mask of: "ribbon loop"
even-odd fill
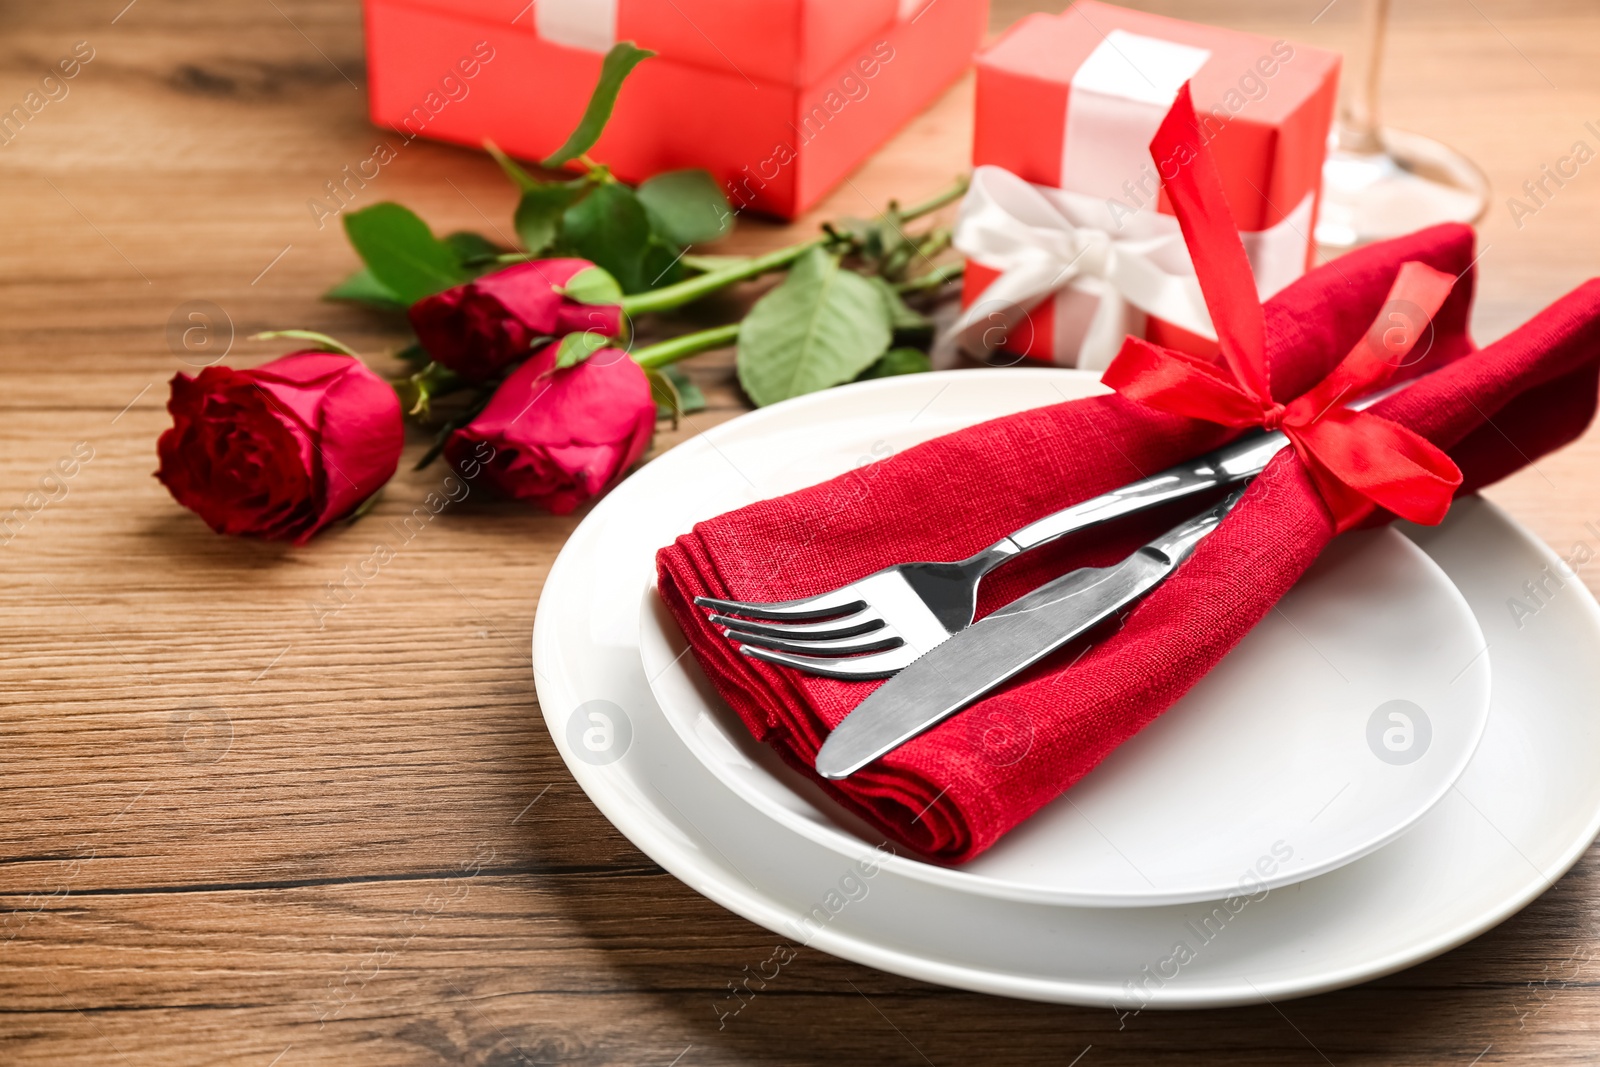
[[[1415,522],[1431,525],[1442,521],[1462,475],[1446,454],[1415,432],[1370,413],[1350,410],[1345,405],[1388,382],[1401,369],[1426,355],[1434,317],[1457,280],[1418,261],[1403,264],[1374,323],[1335,369],[1310,390],[1285,404],[1274,399],[1266,360],[1264,316],[1245,249],[1235,227],[1207,141],[1196,122],[1189,85],[1185,84],[1152,141],[1151,154],[1162,166],[1163,179],[1195,266],[1222,356],[1221,365],[1129,337],[1102,380],[1127,397],[1159,409],[1232,427],[1257,426],[1286,433],[1342,532],[1381,508]]]
[[[1153,315],[1205,338],[1215,337],[1199,284],[1189,264],[1182,236],[1170,217],[1151,211],[1125,219],[1117,230],[1107,229],[1104,204],[1093,198],[1034,186],[1001,167],[976,167],[952,235],[953,245],[971,260],[1001,273],[962,314],[943,342],[980,356],[996,346],[1024,314],[1064,289],[1076,289],[1097,299],[1078,357],[1078,367],[1100,369],[1108,365],[1139,315]]]

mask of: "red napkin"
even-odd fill
[[[1216,664],[1302,574],[1334,535],[1334,522],[1298,457],[1286,449],[1252,485],[1229,517],[1173,576],[1127,616],[1120,629],[1087,648],[1068,649],[1002,690],[838,783],[814,776],[814,757],[828,731],[879,683],[824,679],[743,657],[691,602],[698,595],[768,602],[814,595],[898,561],[961,559],[1027,522],[1216,447],[1231,431],[1110,395],[1038,408],[955,432],[822,484],[702,522],[658,554],[659,590],[716,688],[754,734],[890,838],[942,862],[968,861],[1067,788],[1175,701]],[[1600,281],[1587,283],[1505,339],[1477,352],[1467,334],[1473,237],[1466,227],[1442,226],[1354,252],[1313,271],[1266,304],[1267,350],[1275,398],[1287,401],[1323,378],[1373,323],[1402,262],[1417,260],[1462,278],[1434,321],[1434,338],[1412,373],[1434,372],[1372,409],[1444,448],[1464,473],[1463,493],[1490,483],[1579,436],[1594,414],[1600,365]],[[1201,506],[1193,501],[1058,542],[1006,565],[983,582],[979,616],[1071,568],[1110,563]]]

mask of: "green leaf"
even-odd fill
[[[684,273],[681,264],[682,250],[653,229],[642,256],[640,268],[640,281],[642,289],[654,289],[673,284],[682,279]]]
[[[613,46],[604,58],[599,79],[579,123],[560,148],[541,162],[542,167],[555,169],[586,153],[596,143],[612,113],[622,83],[638,64],[657,53],[636,47],[631,41],[622,41]]]
[[[418,342],[413,341],[392,354],[394,357],[404,362],[420,366],[430,363],[432,358]]]
[[[589,267],[572,276],[565,286],[555,288],[558,294],[578,303],[589,305],[615,305],[621,303],[623,296],[621,288],[614,277],[602,268]]]
[[[350,241],[376,279],[406,305],[469,280],[453,248],[433,235],[427,224],[411,211],[393,202],[382,202],[344,216],[344,225]]]
[[[574,366],[614,343],[612,339],[594,332],[586,331],[564,335],[559,343],[554,367],[558,369]]]
[[[354,350],[326,334],[314,331],[295,329],[270,331],[255,334],[251,336],[251,340],[262,340],[282,338],[310,341],[315,345],[316,350],[347,355],[360,359],[359,355]]]
[[[657,418],[670,418],[675,429],[678,424],[679,417],[683,410],[683,401],[674,381],[667,372],[670,369],[645,368],[645,373],[657,411]]]
[[[637,195],[660,224],[658,228],[666,239],[679,245],[708,243],[726,236],[733,228],[733,214],[724,192],[709,172],[697,169],[667,172],[649,179],[637,187]]]
[[[528,254],[537,255],[550,247],[560,235],[563,215],[584,193],[587,183],[582,181],[574,183],[537,183],[523,192],[514,214],[514,226]]]
[[[324,299],[356,302],[384,310],[404,313],[408,305],[380,282],[368,268],[362,268],[352,274],[343,281],[324,293]]]
[[[632,190],[618,182],[605,182],[564,213],[563,222],[564,243],[575,253],[608,271],[626,292],[637,292],[651,287],[652,274],[647,276],[646,255],[652,246],[653,233],[646,211]]]
[[[704,410],[706,402],[702,393],[689,376],[677,366],[644,369],[650,385],[653,399],[657,402],[657,418],[671,418],[675,429],[680,416]]]
[[[546,184],[535,178],[519,164],[510,157],[491,140],[485,139],[482,146],[492,156],[503,171],[521,190],[527,191]]]
[[[926,316],[908,306],[894,286],[880,276],[872,275],[868,279],[880,293],[885,303],[892,329],[896,331],[922,331],[932,327],[932,321]]]
[[[685,371],[673,364],[661,369],[672,383],[676,390],[680,400],[680,411],[685,414],[690,414],[705,410],[707,403],[702,391]]]
[[[501,251],[489,238],[472,231],[458,231],[445,236],[444,241],[454,252],[461,267],[469,273],[476,274],[490,266]]]
[[[759,407],[852,380],[873,364],[889,347],[891,336],[888,308],[878,289],[866,278],[841,268],[838,259],[821,249],[815,249],[795,262],[784,282],[758,300],[742,324],[737,361],[738,378],[746,393]]]
[[[891,349],[859,376],[857,380],[866,380],[925,372],[932,370],[929,356],[920,350],[908,347],[901,347]]]

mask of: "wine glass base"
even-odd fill
[[[1483,217],[1488,205],[1489,185],[1484,173],[1466,157],[1438,141],[1416,134],[1385,128],[1379,132],[1382,149],[1370,152],[1355,151],[1332,144],[1323,169],[1323,192],[1315,238],[1319,246],[1346,248],[1407,233],[1442,222],[1476,223]]]

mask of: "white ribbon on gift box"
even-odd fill
[[[1145,315],[1153,315],[1202,337],[1215,336],[1176,218],[1159,214],[1153,204],[1123,220],[1117,233],[1090,223],[1105,216],[1105,203],[1095,198],[1033,185],[998,166],[978,166],[953,231],[953,245],[971,260],[1001,273],[961,315],[950,330],[948,343],[980,356],[1012,339],[1025,314],[1053,295],[1068,289],[1082,298],[1057,302],[1056,339],[1068,342],[1075,336],[1082,339],[1067,352],[1056,348],[1057,360],[1090,369],[1103,369],[1117,353],[1126,334],[1142,334]]]
[[[584,50],[605,53],[616,43],[618,0],[535,0],[534,26],[539,37],[553,43]]]
[[[617,42],[617,16],[619,0],[534,0],[534,24],[539,37],[552,43],[603,54]],[[901,21],[914,20],[928,4],[930,0],[899,0],[899,17]]]

